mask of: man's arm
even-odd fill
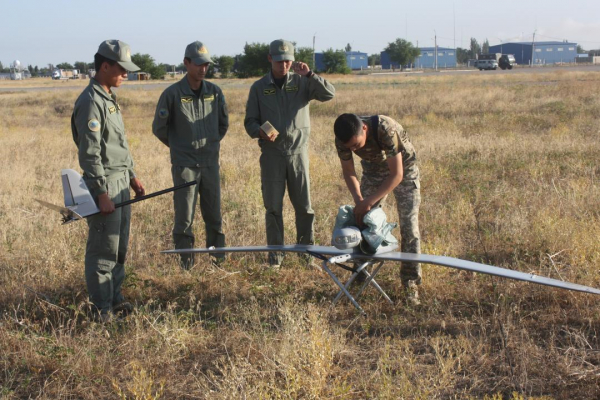
[[[388,176],[374,193],[367,197],[357,204],[354,210],[356,220],[361,226],[364,215],[383,198],[393,190],[393,189],[400,184],[403,178],[403,171],[402,154],[400,153],[392,157],[388,157],[386,161],[390,172]]]
[[[221,139],[225,136],[229,126],[229,115],[227,106],[224,95],[223,95],[222,91],[219,91],[219,114],[218,118],[219,122],[219,135]]]
[[[169,124],[172,119],[172,108],[169,100],[167,95],[167,91],[164,91],[160,97],[156,107],[154,119],[152,125],[152,130],[155,136],[163,143],[168,147],[169,145],[168,134],[169,128]]]
[[[354,200],[355,204],[359,203],[363,200],[362,195],[360,189],[360,184],[357,177],[356,173],[353,159],[352,158],[349,160],[340,160],[342,168],[343,176],[347,186]]]
[[[250,90],[248,99],[246,105],[246,112],[244,122],[244,126],[247,133],[251,138],[256,139],[260,137],[260,127],[262,122],[261,119],[258,94],[256,89],[256,85],[253,85]]]
[[[324,102],[332,99],[335,94],[335,88],[323,78],[315,74],[306,63],[300,62],[294,62],[293,69],[295,73],[308,79],[308,101],[315,99]]]
[[[329,101],[334,98],[335,93],[335,89],[333,85],[326,80],[320,76],[313,73],[308,79],[309,101],[314,99],[323,102]]]
[[[135,177],[130,180],[130,186],[133,190],[135,192],[136,198],[139,197],[144,196],[146,192],[144,187],[142,183],[138,178]]]
[[[72,118],[72,127],[78,150],[79,164],[83,171],[86,178],[88,187],[93,190],[98,194],[102,194],[107,193],[106,176],[102,161],[101,150],[102,136],[105,120],[103,110],[91,99],[77,103]]]
[[[250,137],[254,139],[262,139],[271,142],[275,142],[276,136],[271,137],[265,134],[261,128],[262,122],[260,111],[258,90],[254,84],[250,90],[248,100],[246,106],[246,113],[244,121],[245,130]]]

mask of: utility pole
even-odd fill
[[[454,39],[453,37],[454,43],[454,48],[456,54],[456,30],[455,11],[455,7],[453,3],[453,23]]]
[[[315,48],[315,45],[316,31],[315,34],[313,36],[313,47],[312,64],[312,70],[315,70],[316,68]]]
[[[438,69],[438,60],[437,41],[437,35],[435,29],[434,31],[434,52],[435,50],[434,56],[434,60],[435,70],[437,73]]]
[[[535,38],[536,30],[534,30],[532,44],[532,50],[531,63],[530,67],[534,67],[533,66],[535,58]]]
[[[417,59],[417,68],[419,68],[419,63],[420,65],[419,61],[422,55]],[[416,44],[417,49],[419,49],[419,46],[418,41],[417,39]],[[420,50],[419,51],[420,53]]]

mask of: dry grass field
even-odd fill
[[[87,225],[83,222],[60,226],[58,215],[40,207],[34,197],[61,204],[60,168],[79,168],[70,131],[70,113],[82,86],[76,83],[71,89],[0,93],[0,249],[0,398],[81,399],[306,399],[595,399],[600,397],[600,297],[425,265],[421,307],[411,309],[403,304],[398,265],[388,265],[378,278],[397,305],[391,306],[370,289],[361,300],[368,316],[362,318],[347,301],[331,309],[335,287],[326,274],[305,266],[296,255],[288,256],[279,272],[265,269],[265,255],[235,255],[221,268],[212,267],[204,256],[190,272],[181,271],[175,258],[158,253],[171,247],[172,204],[170,194],[134,205],[131,240],[124,294],[137,307],[133,315],[118,323],[103,325],[89,321],[83,265]],[[311,173],[317,244],[328,244],[337,207],[350,201],[333,144],[332,122],[342,112],[387,114],[404,124],[418,152],[422,174],[421,227],[424,253],[446,255],[600,287],[600,73],[564,71],[535,74],[354,77],[330,76],[337,90],[334,101],[312,104]],[[228,100],[232,125],[222,144],[221,160],[224,225],[228,245],[264,245],[265,240],[257,145],[243,130],[244,107],[251,80],[218,80]],[[137,173],[149,192],[172,186],[168,150],[150,133],[154,109],[162,87],[126,84],[118,90]],[[286,242],[295,238],[292,206],[285,201]],[[384,208],[391,220],[397,220],[392,197]],[[198,214],[196,230],[199,245],[205,241]],[[47,81],[38,81],[40,86],[53,86]]]

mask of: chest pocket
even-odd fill
[[[216,105],[218,101],[218,99],[217,94],[204,94],[202,99],[204,107],[204,118],[210,120],[212,116],[211,115],[213,111],[213,110],[217,111],[217,107]]]
[[[180,114],[190,122],[192,123],[195,122],[194,102],[194,98],[191,96],[182,96],[180,99],[179,107],[178,107]]]
[[[278,123],[277,121],[273,121],[273,116],[277,115],[278,117],[280,111],[279,108],[279,103],[280,99],[276,89],[273,87],[267,87],[262,90],[259,94],[259,102],[260,108],[266,107],[270,112],[261,111],[261,114],[266,115],[268,120],[273,123]]]
[[[107,107],[106,117],[107,125],[107,129],[111,132],[115,132],[119,133],[124,134],[124,125],[120,109],[117,105],[112,105]]]

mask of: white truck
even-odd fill
[[[58,69],[58,68],[53,71],[52,75],[52,79],[58,80],[65,79],[78,79],[79,77],[79,70],[75,69]]]

